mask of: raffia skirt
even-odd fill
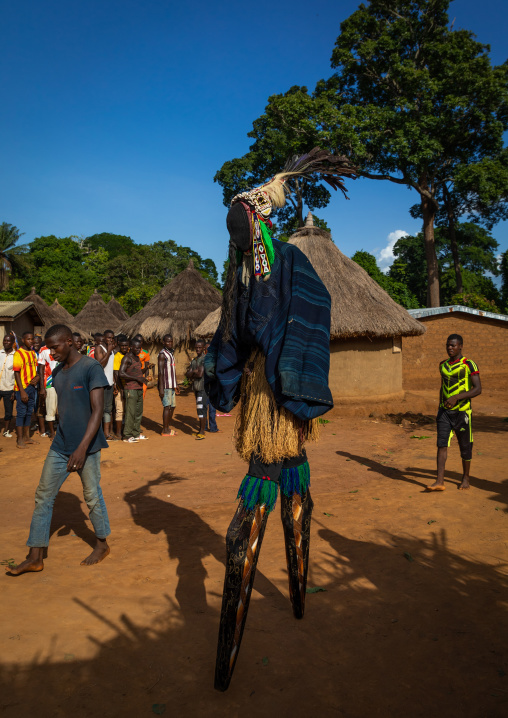
[[[235,426],[234,439],[237,452],[245,461],[249,461],[254,454],[264,463],[271,464],[300,455],[305,441],[317,441],[319,437],[319,419],[301,420],[282,407],[278,407],[265,375],[265,356],[258,350],[254,350],[249,359],[250,373],[245,372],[241,381],[241,394],[239,410]]]

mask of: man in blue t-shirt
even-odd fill
[[[96,360],[80,354],[74,344],[71,330],[66,325],[53,325],[46,334],[45,343],[55,361],[60,362],[53,372],[53,385],[57,393],[59,412],[59,426],[46,458],[35,496],[35,506],[27,544],[30,548],[27,559],[14,568],[9,569],[9,574],[18,575],[22,573],[42,571],[44,549],[48,546],[54,501],[61,487],[71,472],[76,471],[81,478],[85,500],[89,509],[89,514],[96,536],[96,545],[91,554],[82,561],[80,565],[94,565],[103,560],[110,552],[106,539],[110,532],[107,510],[100,486],[100,451],[108,446],[101,426],[104,407],[104,389],[108,384],[103,368]]]

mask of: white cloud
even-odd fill
[[[393,248],[398,239],[407,236],[409,236],[407,232],[403,230],[396,230],[389,233],[387,237],[387,244],[383,249],[378,252],[377,257],[379,267],[385,274],[389,269],[394,260]]]

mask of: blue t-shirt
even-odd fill
[[[90,399],[90,392],[96,388],[109,386],[104,370],[97,360],[83,355],[71,368],[66,369],[63,363],[57,366],[53,372],[53,385],[57,393],[58,403],[59,425],[51,447],[54,450],[65,455],[71,455],[78,447],[82,440],[92,413]],[[87,455],[108,447],[101,424],[87,450]]]

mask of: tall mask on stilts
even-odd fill
[[[272,240],[270,216],[272,209],[284,206],[290,179],[317,173],[335,189],[345,190],[341,177],[355,177],[355,170],[346,158],[316,148],[304,156],[292,159],[282,172],[264,185],[234,197],[226,220],[230,238],[228,272],[224,288],[221,320],[205,360],[205,387],[212,405],[227,412],[240,402],[235,431],[236,450],[250,466],[238,492],[239,505],[228,530],[226,541],[227,557],[214,686],[222,692],[228,688],[238,656],[260,551],[268,516],[273,509],[280,489],[290,595],[294,616],[300,619],[304,616],[312,504],[310,492],[310,473],[304,443],[318,438],[318,418],[334,405],[328,385],[329,356],[330,296],[305,255],[293,245]]]

